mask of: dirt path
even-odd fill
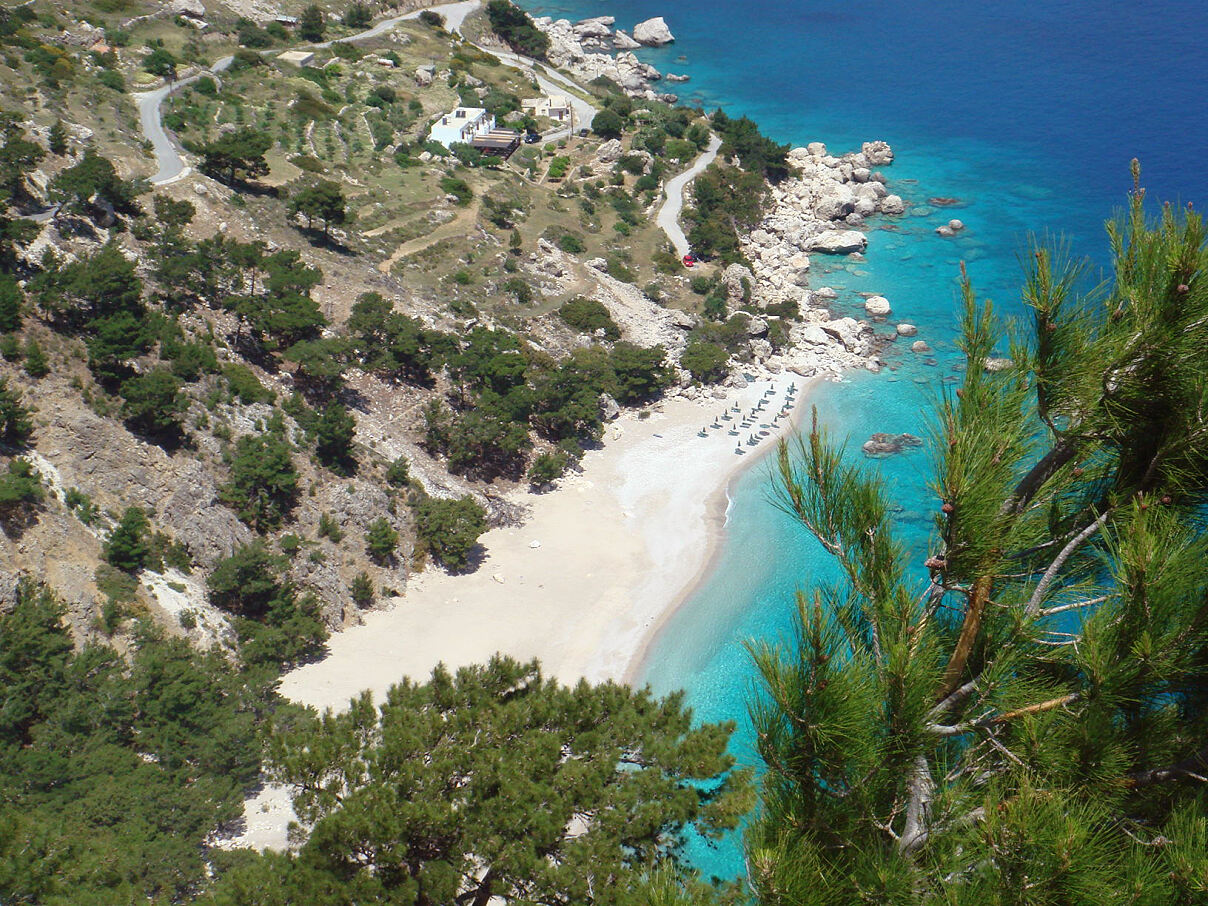
[[[438,226],[429,233],[403,243],[386,259],[378,265],[378,270],[387,275],[399,260],[419,252],[443,240],[466,233],[475,221],[479,212],[479,206],[477,202],[464,209],[452,220]]]

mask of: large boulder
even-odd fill
[[[879,317],[887,317],[891,312],[891,307],[889,302],[884,296],[872,296],[867,299],[865,303],[865,310],[870,316]]]
[[[205,17],[206,11],[204,3],[200,0],[172,0],[169,9],[172,14],[190,17],[200,19]]]
[[[867,327],[849,316],[831,321],[821,325],[823,331],[838,340],[849,351],[862,354],[865,347],[865,334]]]
[[[602,16],[583,20],[573,25],[573,32],[579,39],[592,38],[609,38],[612,34],[611,26],[616,22],[612,16]]]
[[[897,194],[890,194],[882,198],[879,205],[882,213],[892,215],[901,214],[905,212],[905,203]]]
[[[632,50],[642,46],[625,32],[619,29],[612,37],[614,47],[619,50]]]
[[[867,246],[867,237],[863,233],[853,230],[827,230],[810,240],[808,250],[831,254],[848,254],[854,252],[862,252]]]
[[[634,26],[632,38],[642,45],[656,47],[671,43],[675,40],[662,16],[643,21]]]
[[[620,141],[616,139],[612,139],[603,143],[596,152],[596,159],[603,163],[612,163],[619,159],[624,153],[624,147]]]

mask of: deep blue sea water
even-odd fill
[[[1105,263],[1104,220],[1123,204],[1130,185],[1129,160],[1139,157],[1150,198],[1207,204],[1208,96],[1208,4],[1195,0],[1127,4],[1102,0],[983,4],[949,0],[847,1],[746,0],[740,3],[718,0],[521,0],[529,12],[574,18],[612,14],[621,28],[655,15],[664,15],[678,42],[639,54],[663,71],[690,75],[687,84],[666,86],[688,102],[754,117],[768,135],[797,145],[820,139],[838,154],[874,138],[891,142],[898,160],[885,170],[891,190],[920,207],[932,196],[959,197],[961,206],[873,223],[867,260],[853,266],[815,256],[812,283],[840,289],[839,311],[861,314],[859,292],[877,291],[891,300],[894,320],[912,321],[937,352],[929,366],[900,345],[897,370],[824,387],[811,398],[831,431],[851,436],[853,453],[872,431],[921,433],[927,404],[954,372],[954,300],[959,261],[966,261],[977,288],[1009,313],[1017,313],[1018,257],[1030,232],[1064,235],[1076,253]],[[754,680],[744,641],[781,636],[790,627],[794,590],[834,576],[833,567],[810,537],[770,504],[768,463],[751,469],[733,488],[727,533],[713,572],[669,623],[651,651],[643,678],[659,692],[685,687],[699,718],[739,720],[734,746],[741,759],[754,758],[745,713]],[[925,548],[936,503],[926,494],[927,454],[918,450],[868,466],[881,469],[901,506],[897,527],[919,551]],[[733,839],[714,849],[694,843],[692,857],[704,871],[732,877],[743,870],[739,845]],[[935,236],[934,227],[958,216],[969,228],[956,241]]]

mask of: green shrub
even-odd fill
[[[434,559],[451,570],[461,570],[469,563],[469,556],[486,527],[486,512],[472,497],[465,496],[458,499],[419,498],[412,504],[415,512],[417,537]]]
[[[387,563],[393,558],[399,539],[398,533],[384,517],[380,517],[369,525],[365,537],[367,550],[373,560],[381,565]]]
[[[711,383],[724,378],[727,372],[726,366],[729,356],[724,348],[712,342],[695,340],[687,346],[682,355],[680,364],[698,383]]]
[[[115,568],[128,573],[137,572],[146,565],[149,552],[148,544],[149,522],[145,511],[138,507],[128,507],[104,545],[104,554],[107,562]]]
[[[549,453],[541,453],[534,460],[529,469],[526,477],[532,486],[538,488],[546,487],[564,474],[569,463],[569,458],[566,453],[559,449]]]
[[[583,333],[593,334],[600,329],[604,329],[604,335],[607,339],[614,340],[620,338],[620,329],[613,319],[607,307],[597,300],[577,296],[564,304],[558,310],[559,317],[567,324]]]
[[[455,197],[457,206],[467,206],[475,196],[472,190],[464,180],[451,176],[443,176],[439,183],[441,190],[447,194]]]

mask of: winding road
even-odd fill
[[[679,221],[684,202],[683,193],[687,184],[708,167],[716,158],[722,140],[717,136],[712,134],[707,148],[696,160],[689,169],[669,180],[665,188],[666,198],[656,217],[656,223],[667,235],[681,258],[689,253],[690,247]]]

